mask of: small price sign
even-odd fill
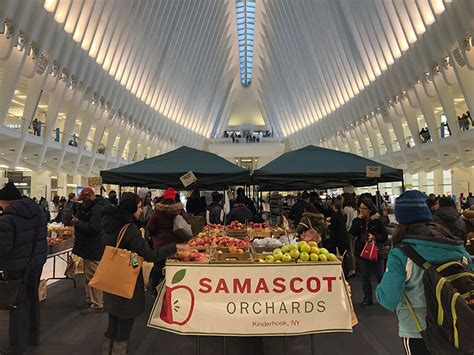
[[[367,166],[366,169],[366,176],[369,177],[376,178],[380,178],[381,176],[381,166]]]
[[[189,172],[180,177],[180,179],[185,188],[186,187],[192,184],[198,180],[192,171],[189,171]]]

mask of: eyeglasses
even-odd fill
[[[359,210],[368,210],[368,208],[366,207],[359,207]]]

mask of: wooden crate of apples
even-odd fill
[[[315,241],[306,242],[302,241],[297,244],[295,243],[289,245],[285,245],[280,248],[275,248],[271,254],[266,255],[264,259],[262,254],[258,259],[258,262],[275,263],[306,262],[339,262],[339,260],[335,254],[331,253],[325,248],[319,248]]]
[[[236,238],[244,238],[248,233],[247,226],[244,224],[237,221],[233,221],[228,225],[226,226],[225,231],[226,235]]]

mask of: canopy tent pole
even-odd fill
[[[119,202],[121,200],[122,192],[122,187],[123,186],[119,185],[119,189],[118,196],[119,194],[118,198]]]

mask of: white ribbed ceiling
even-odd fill
[[[387,71],[396,66],[444,11],[449,0],[256,0],[255,41],[252,87],[258,94],[258,101],[268,125],[282,136],[290,136],[329,116],[365,92]],[[225,128],[236,92],[246,89],[241,86],[240,79],[235,0],[46,0],[44,6],[71,37],[85,51],[111,76],[140,100],[156,110],[163,117],[206,137],[220,134]],[[406,81],[402,72],[396,84],[402,88]],[[430,62],[419,62],[420,70]]]

